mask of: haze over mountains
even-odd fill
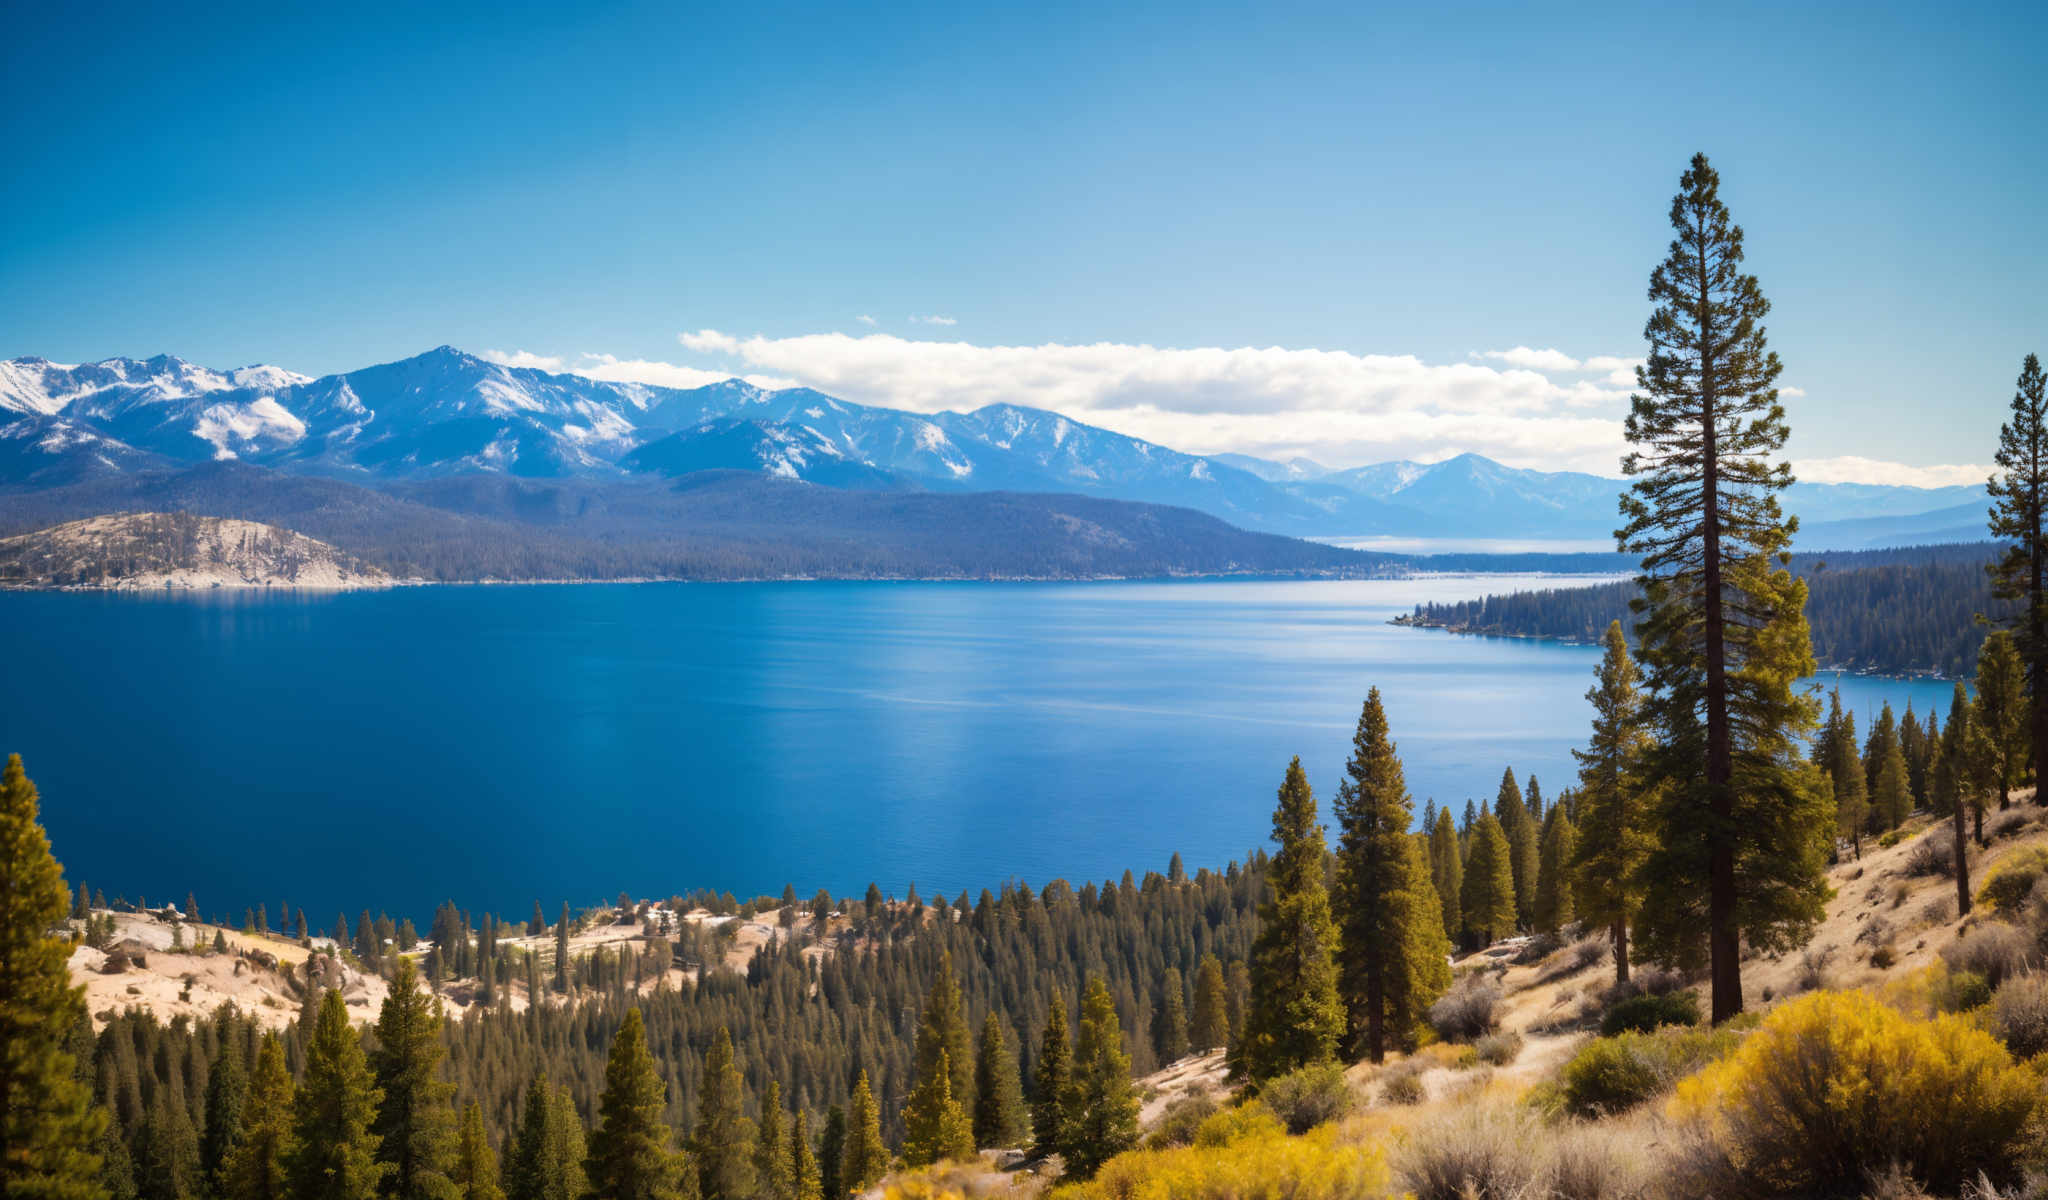
[[[852,403],[806,388],[766,390],[737,379],[688,390],[504,366],[445,346],[415,357],[315,379],[267,365],[217,371],[168,356],[70,366],[27,357],[0,362],[0,489],[29,492],[233,459],[290,475],[335,479],[384,490],[471,475],[572,482],[582,493],[609,483],[655,482],[710,471],[739,471],[858,492],[1063,493],[1193,508],[1245,529],[1304,537],[1605,538],[1615,526],[1618,481],[1581,473],[1522,470],[1469,454],[1430,464],[1395,461],[1336,471],[1301,457],[1282,464],[1236,454],[1194,455],[1076,422],[1050,411],[1006,404],[929,415]],[[1805,522],[1802,545],[1830,548],[1982,538],[1983,489],[1799,483],[1787,503]]]

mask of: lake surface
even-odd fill
[[[1219,866],[1266,839],[1274,795],[1290,756],[1300,754],[1326,814],[1367,687],[1381,688],[1417,806],[1492,797],[1504,765],[1539,777],[1548,796],[1570,781],[1597,649],[1458,636],[1385,624],[1417,603],[1560,582],[1493,576],[1392,581],[1043,584],[676,584],[414,588],[321,596],[0,593],[0,751],[22,752],[68,876],[115,894],[179,900],[191,889],[207,913],[306,905],[322,926],[368,907],[422,920],[442,898],[524,919],[532,907],[717,887],[743,896],[778,891],[946,890],[1162,870],[1177,850],[1190,867]],[[1846,678],[1840,684],[1863,729],[1881,701],[1947,710],[1946,683]]]

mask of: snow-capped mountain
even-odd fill
[[[411,358],[315,379],[267,365],[216,371],[168,355],[73,365],[26,357],[0,362],[0,488],[37,489],[104,475],[236,459],[293,474],[342,478],[377,485],[472,475],[619,480],[718,470],[748,471],[857,490],[1066,492],[1190,507],[1249,529],[1305,535],[1603,537],[1615,527],[1618,481],[1585,474],[1521,470],[1470,453],[1437,463],[1391,462],[1333,472],[1305,457],[1277,463],[1241,455],[1197,456],[1081,423],[1053,412],[1010,404],[928,415],[844,401],[804,387],[769,391],[736,378],[689,390],[504,366],[445,346]],[[1811,521],[1930,512],[1981,499],[1982,488],[1922,489],[1801,484],[1788,505]]]

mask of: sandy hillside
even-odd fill
[[[141,589],[290,588],[324,590],[385,587],[392,582],[386,573],[333,547],[287,529],[244,520],[195,516],[187,513],[129,513],[94,517],[0,540],[0,587],[137,590]]]

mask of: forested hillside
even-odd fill
[[[1994,598],[1985,569],[1995,555],[1990,543],[1794,557],[1793,570],[1809,584],[1806,614],[1811,624],[1814,654],[1823,669],[1898,674],[1964,675],[1971,671],[1988,628],[1975,620],[1979,614],[2002,617],[2010,606]],[[1640,593],[1631,579],[1590,586],[1521,591],[1448,604],[1424,603],[1397,623],[1469,633],[1596,642],[1613,619],[1633,624],[1629,604]]]

